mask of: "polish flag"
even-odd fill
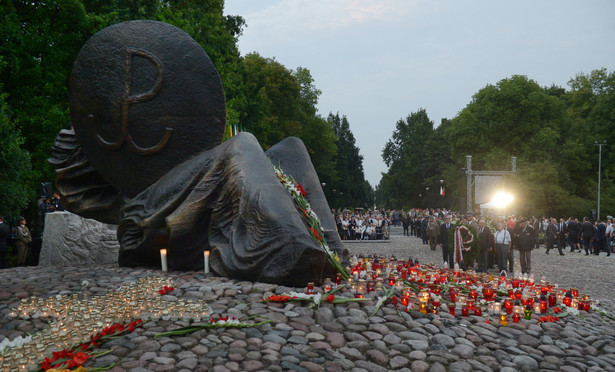
[[[441,186],[440,191],[440,195],[443,196],[445,195],[445,190],[444,186]]]

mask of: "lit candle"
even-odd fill
[[[167,249],[162,249],[160,250],[161,260],[161,265],[163,273],[168,271],[167,260]]]
[[[209,260],[210,252],[211,251],[205,250],[204,253],[204,273],[207,274],[210,272]]]
[[[495,313],[499,313],[501,310],[501,303],[499,302],[494,302],[494,311]]]
[[[539,314],[541,313],[541,309],[540,302],[536,301],[538,302],[534,302],[534,306],[533,307],[534,313]]]
[[[500,324],[504,326],[507,326],[508,324],[508,314],[505,312],[501,312],[500,315]]]

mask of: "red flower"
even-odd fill
[[[560,313],[563,311],[558,307],[554,307],[553,309],[555,313]]]
[[[90,357],[89,354],[82,352],[78,352],[76,353],[75,353],[72,359],[73,361],[79,365],[81,365],[85,363],[89,358]]]
[[[320,242],[322,242],[323,238],[320,236],[319,232],[315,229],[310,227],[309,229],[312,233],[313,236]]]
[[[273,295],[265,299],[265,301],[274,302],[288,302],[291,298],[290,296],[286,295]]]
[[[303,188],[302,185],[301,185],[297,183],[297,185],[296,183],[297,187],[299,190],[301,194],[301,195],[305,197],[306,195],[306,193]]]
[[[543,316],[538,319],[538,323],[549,322],[554,322],[559,321],[559,319],[558,317],[550,316]]]
[[[392,296],[391,302],[393,305],[397,305],[398,301],[397,297],[395,295],[393,298]]]
[[[333,303],[334,299],[335,301],[335,296],[331,294],[332,295],[328,295],[325,299],[326,302]]]

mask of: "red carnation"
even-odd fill
[[[326,302],[333,303],[334,299],[335,301],[335,297],[332,293],[331,295],[328,295],[325,299]]]

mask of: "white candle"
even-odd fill
[[[160,251],[161,259],[161,263],[163,273],[168,271],[167,260],[167,249],[161,249]]]
[[[210,272],[209,261],[210,251],[204,251],[204,273],[207,274]]]

